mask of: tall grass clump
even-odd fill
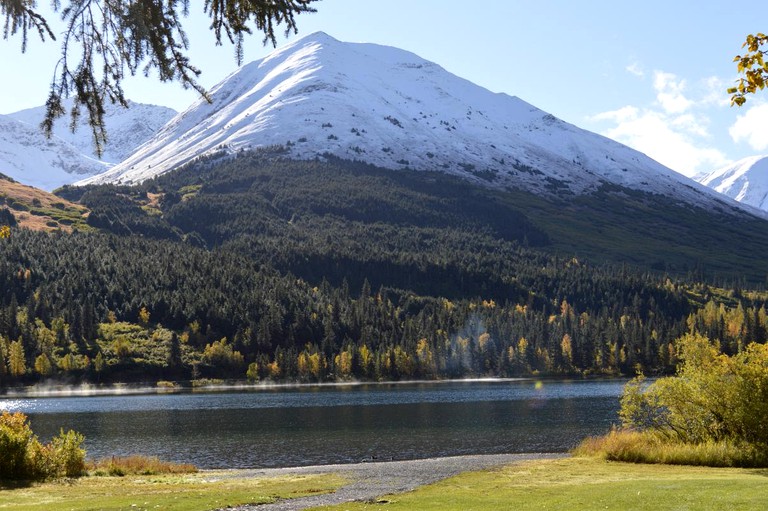
[[[690,334],[676,340],[680,362],[676,376],[659,379],[648,385],[641,375],[626,385],[621,400],[620,416],[623,426],[602,437],[586,439],[574,450],[575,454],[597,456],[605,459],[630,462],[749,467],[768,467],[768,345],[752,343],[739,353],[729,356],[720,352],[719,346],[703,336]]]
[[[107,475],[114,476],[137,475],[178,474],[185,473],[195,473],[199,470],[193,464],[182,464],[164,461],[160,460],[156,457],[135,455],[131,456],[104,458],[88,463],[88,470],[95,475],[100,476]]]
[[[73,431],[63,431],[48,444],[42,444],[32,432],[27,416],[20,412],[12,413],[5,411],[0,416],[0,480],[19,481],[39,481],[62,477],[79,477],[85,473],[85,451],[82,447],[85,437]]]

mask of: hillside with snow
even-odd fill
[[[713,189],[737,201],[768,212],[768,155],[761,155],[745,158],[733,164],[696,178],[700,183]]]
[[[70,131],[68,119],[60,119],[55,126],[53,135],[50,139],[46,138],[39,127],[44,115],[44,107],[33,108],[6,115],[0,115],[0,171],[22,183],[48,190],[103,172],[124,159],[176,114],[171,108],[132,103],[130,109],[109,105],[105,119],[108,135],[108,141],[101,159],[94,154],[91,130],[83,117],[74,133]]]
[[[64,184],[105,171],[108,167],[108,164],[85,155],[72,145],[56,137],[47,139],[37,126],[32,126],[5,115],[0,115],[0,172],[24,184],[47,190],[51,190]]]
[[[81,116],[74,132],[70,129],[70,119],[66,117],[58,120],[54,127],[53,134],[60,139],[72,145],[85,155],[109,163],[115,164],[121,162],[133,153],[139,145],[150,139],[161,127],[177,114],[175,110],[162,106],[137,103],[129,101],[129,108],[111,104],[106,105],[105,122],[107,129],[108,141],[101,156],[95,154],[92,135],[87,116]],[[41,106],[9,114],[10,117],[34,127],[38,127],[45,117],[45,107]],[[72,106],[72,99],[64,102],[65,111],[69,111]]]
[[[561,192],[584,193],[609,183],[669,196],[694,204],[721,200],[713,192],[636,151],[607,138],[568,124],[516,97],[494,93],[450,73],[439,66],[404,50],[379,45],[340,42],[323,33],[315,33],[278,49],[265,58],[241,67],[210,90],[212,104],[201,99],[169,122],[154,137],[123,162],[104,173],[77,183],[139,183],[206,155],[235,152],[272,145],[286,146],[289,158],[312,159],[327,153],[346,159],[358,159],[385,168],[441,171],[500,189],[512,187],[542,193]]]

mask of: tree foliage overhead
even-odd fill
[[[155,69],[161,81],[178,81],[186,88],[193,88],[206,98],[206,90],[196,81],[201,71],[193,65],[188,55],[189,43],[181,22],[189,13],[189,0],[72,0],[65,6],[58,0],[54,0],[51,7],[60,14],[65,26],[61,39],[62,56],[55,69],[42,126],[47,135],[51,134],[55,120],[66,115],[62,100],[73,95],[74,103],[70,112],[73,128],[82,113],[87,114],[97,153],[101,154],[107,135],[104,124],[105,104],[110,103],[128,107],[121,83],[127,77],[140,71],[146,75]],[[253,33],[252,27],[264,34],[264,41],[276,45],[275,28],[284,23],[287,33],[297,32],[296,14],[315,11],[309,4],[317,0],[205,0],[203,10],[210,18],[217,45],[225,38],[235,45],[237,63],[242,63],[244,35]],[[43,41],[56,38],[48,22],[37,10],[37,3],[33,0],[0,0],[0,13],[4,18],[3,38],[21,34],[22,52],[26,50],[29,31],[37,32]]]
[[[739,73],[745,75],[738,80],[736,86],[728,89],[728,93],[731,94],[731,105],[735,104],[741,107],[746,101],[746,95],[755,93],[759,90],[763,90],[768,82],[768,50],[763,50],[762,47],[768,44],[768,36],[762,33],[748,35],[745,42],[742,47],[747,49],[746,54],[734,56],[734,62],[737,62],[737,68]]]

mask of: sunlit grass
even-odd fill
[[[194,465],[190,464],[182,464],[163,461],[155,457],[134,455],[134,456],[104,458],[94,461],[88,463],[86,468],[91,475],[112,475],[116,476],[133,475],[183,474],[194,473],[198,471]]]
[[[344,483],[343,478],[333,474],[263,478],[246,477],[236,471],[208,471],[195,474],[180,475],[106,477],[86,477],[78,479],[20,487],[4,488],[0,491],[0,509],[17,511],[97,511],[124,510],[139,511],[160,510],[183,511],[201,511],[248,504],[260,504],[272,502],[280,498],[294,498],[314,494],[332,492]]]
[[[677,442],[661,436],[657,433],[649,431],[615,430],[603,436],[587,438],[573,451],[575,455],[593,456],[612,461],[621,461],[637,463],[692,465],[716,467],[768,467],[768,451],[746,443],[738,443],[734,441],[710,441],[693,444]]]
[[[697,510],[745,510],[768,509],[768,471],[760,470],[690,467],[662,465],[643,465],[603,461],[593,458],[566,458],[568,459],[532,461],[489,471],[467,473],[407,493],[383,497],[376,502],[364,503],[352,503],[317,509],[338,510],[423,510],[458,511],[595,510]]]

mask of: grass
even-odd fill
[[[280,498],[293,498],[314,494],[331,492],[343,484],[343,479],[334,474],[271,478],[247,477],[240,471],[208,471],[203,473],[180,475],[105,477],[86,477],[76,480],[39,484],[23,487],[0,488],[0,509],[18,511],[99,511],[122,510],[141,511],[158,510],[181,511],[201,511],[241,505],[270,503]]]
[[[115,476],[138,475],[179,474],[195,473],[199,471],[193,464],[180,464],[160,460],[156,457],[133,455],[133,456],[105,458],[88,463],[86,468],[90,474],[97,475],[111,475]]]
[[[697,510],[745,510],[768,509],[768,471],[764,470],[645,465],[612,462],[591,458],[576,458],[527,462],[489,471],[467,473],[406,493],[385,497],[371,503],[351,503],[317,509],[346,511],[369,510],[501,511],[552,510]]]
[[[637,463],[707,466],[712,467],[768,467],[768,452],[763,448],[745,443],[738,443],[731,441],[708,441],[695,444],[676,442],[651,431],[614,430],[603,436],[586,438],[574,451],[575,455],[592,456],[611,461],[621,461]]]
[[[47,192],[16,182],[0,179],[0,204],[6,203],[13,211],[14,215],[20,226],[34,230],[49,231],[59,229],[70,231],[74,229],[86,231],[92,229],[87,224],[88,209],[83,206],[72,203]]]

